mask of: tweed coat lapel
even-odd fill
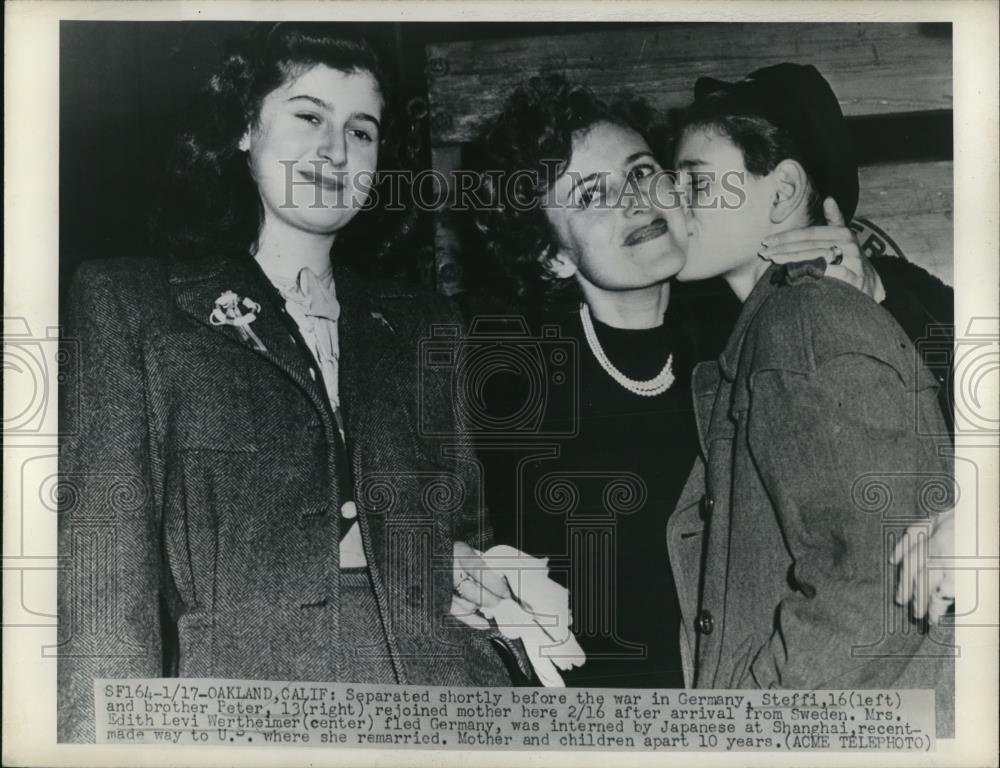
[[[340,343],[340,389],[341,405],[347,433],[354,436],[354,441],[365,439],[364,420],[370,409],[382,401],[374,395],[399,373],[391,367],[405,335],[399,318],[389,313],[383,305],[384,298],[373,286],[346,269],[334,267],[334,278],[337,297],[341,307],[339,325]]]
[[[407,683],[406,666],[400,664],[396,622],[400,603],[398,561],[389,557],[385,515],[366,491],[373,456],[385,451],[384,442],[409,439],[394,430],[417,429],[399,398],[397,380],[415,370],[403,356],[415,318],[401,307],[395,312],[390,309],[399,293],[390,291],[378,283],[369,283],[335,264],[334,279],[341,312],[338,324],[340,337],[340,398],[354,480],[360,530],[374,590],[386,630],[386,639],[393,654],[397,683]],[[391,428],[368,417],[377,410],[390,419]],[[414,469],[411,465],[394,466],[403,476]],[[385,472],[385,466],[376,465],[376,474]]]
[[[283,300],[252,258],[193,261],[171,260],[168,266],[169,281],[175,302],[179,309],[221,337],[245,348],[249,354],[259,355],[280,369],[306,393],[331,433],[334,428],[326,399],[310,372],[310,362],[299,347],[282,318]],[[264,346],[261,350],[251,338],[244,338],[236,327],[228,325],[213,325],[209,319],[217,298],[226,291],[232,291],[241,298],[246,297],[260,304],[261,310],[251,327]]]
[[[700,505],[700,513],[705,525],[699,604],[724,605],[729,566],[730,492],[732,442],[734,427],[729,419],[727,403],[731,384],[720,375],[720,366],[712,361],[698,365],[693,376],[693,392],[698,431],[706,463],[704,496]],[[694,685],[701,687],[712,686],[719,661],[725,629],[723,615],[715,617],[717,628],[713,635],[698,634],[698,666]]]
[[[734,543],[731,539],[732,524],[733,444],[742,411],[733,404],[741,400],[741,390],[747,382],[739,376],[739,364],[747,332],[751,323],[776,288],[776,267],[772,265],[762,276],[744,304],[734,329],[717,362],[700,363],[693,375],[693,392],[699,436],[706,461],[706,496],[714,501],[705,512],[706,536],[700,600],[705,604],[720,606],[722,615],[716,617],[716,630],[711,636],[699,636],[698,667],[696,682],[697,687],[734,687],[737,681],[718,678],[722,664],[721,655],[727,630],[725,618],[729,612],[727,583]]]

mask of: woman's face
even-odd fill
[[[240,149],[249,153],[249,165],[265,209],[265,226],[287,225],[301,231],[322,235],[335,233],[353,219],[367,200],[377,165],[380,123],[384,101],[373,76],[365,71],[345,72],[318,64],[290,80],[267,95],[262,102],[259,119],[240,140]]]
[[[662,283],[684,267],[687,233],[680,201],[670,179],[657,162],[645,140],[633,130],[609,123],[599,123],[574,137],[571,157],[564,173],[557,180],[544,210],[562,246],[550,266],[559,277],[575,276],[585,287],[589,284],[599,289],[617,291],[647,288]]]

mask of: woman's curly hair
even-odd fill
[[[570,161],[574,136],[602,122],[631,128],[648,140],[653,150],[666,149],[664,128],[659,116],[645,100],[624,96],[608,104],[587,88],[570,82],[563,74],[547,73],[530,78],[511,94],[499,115],[492,121],[481,140],[481,198],[489,203],[477,212],[475,223],[494,266],[521,300],[551,304],[579,302],[580,296],[576,281],[557,277],[549,268],[549,262],[560,245],[540,203]]]
[[[263,206],[244,153],[237,146],[247,129],[258,121],[263,100],[272,91],[315,65],[325,65],[343,72],[367,72],[376,80],[384,103],[379,152],[379,168],[402,166],[400,133],[394,84],[380,54],[369,41],[336,25],[316,23],[269,23],[256,26],[247,36],[231,42],[228,53],[196,99],[186,125],[177,138],[150,225],[153,242],[166,253],[185,258],[248,255],[256,243],[263,220]],[[388,226],[384,206],[364,208],[337,237],[336,250],[350,261],[357,257],[359,265],[377,259],[390,249],[396,238],[412,226],[412,217],[395,215],[395,226]]]

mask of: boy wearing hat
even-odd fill
[[[681,644],[687,651],[686,682],[696,687],[830,689],[880,688],[935,689],[939,737],[953,732],[953,653],[947,638],[912,622],[906,608],[893,602],[894,574],[888,561],[896,538],[912,523],[928,520],[951,505],[951,467],[931,437],[946,431],[936,396],[938,382],[918,361],[909,338],[886,311],[868,296],[836,280],[822,280],[828,260],[835,265],[848,245],[848,222],[858,201],[857,169],[844,118],[830,86],[814,67],[780,63],[732,84],[702,77],[695,86],[695,102],[681,120],[676,162],[689,199],[687,264],[677,279],[692,280],[722,276],[743,303],[740,317],[719,360],[696,367],[692,386],[703,455],[668,526],[668,543],[684,615]],[[812,260],[782,266],[768,261],[768,237],[824,222],[824,201],[828,196],[827,212],[839,226],[812,229]],[[738,204],[732,205],[733,180],[739,180]]]

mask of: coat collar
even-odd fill
[[[332,428],[326,396],[308,371],[313,362],[305,350],[301,349],[282,314],[284,304],[279,294],[252,258],[223,257],[214,259],[182,260],[173,258],[168,261],[168,279],[175,302],[179,309],[216,333],[245,348],[247,353],[261,356],[279,368],[304,390]],[[377,284],[363,280],[348,269],[334,266],[334,275],[337,298],[341,305],[341,315],[338,325],[341,352],[340,371],[341,403],[348,432],[356,434],[365,413],[376,400],[370,395],[387,376],[384,366],[391,352],[398,350],[401,337],[382,304],[387,297]],[[253,340],[242,336],[237,328],[227,325],[213,325],[209,319],[217,298],[226,291],[234,291],[240,298],[247,297],[260,304],[261,310],[251,327],[265,347],[259,350]],[[388,290],[388,297],[397,297],[406,291]]]
[[[712,433],[728,435],[728,425],[724,418],[728,413],[728,405],[720,409],[720,386],[724,380],[730,384],[735,381],[738,365],[749,326],[772,294],[787,277],[787,270],[784,266],[772,264],[759,279],[744,304],[725,347],[717,360],[701,362],[695,367],[692,377],[692,392],[695,409],[696,425],[703,455],[707,456]]]
[[[783,265],[772,264],[762,275],[745,301],[734,328],[724,349],[719,358],[719,369],[723,377],[731,382],[735,380],[736,372],[747,331],[754,318],[772,294],[784,280],[787,271]]]
[[[409,336],[407,322],[413,319],[399,311],[393,300],[412,296],[414,291],[398,290],[387,284],[363,279],[349,269],[335,266],[334,277],[341,314],[339,322],[341,355],[340,364],[341,400],[348,431],[356,435],[363,429],[363,417],[379,400],[372,395],[386,382],[398,377],[400,371],[392,364],[397,361]]]

